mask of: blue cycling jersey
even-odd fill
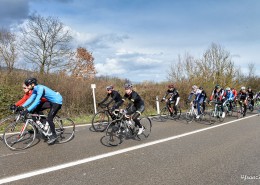
[[[33,110],[40,104],[41,100],[42,97],[46,98],[49,102],[58,104],[62,104],[62,97],[59,92],[56,92],[49,88],[43,85],[36,85],[33,90],[32,95],[30,97],[22,106],[25,107],[30,106],[26,109],[29,111],[31,111]]]
[[[234,93],[233,95],[232,91],[226,91],[226,98],[229,100],[233,100],[234,98]]]

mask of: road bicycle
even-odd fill
[[[235,113],[237,110],[235,102],[231,100],[227,100],[223,103],[223,107],[225,112],[227,116],[232,116],[234,111]]]
[[[239,108],[237,110],[237,117],[238,119],[244,117],[245,116],[245,112],[244,103],[241,99],[238,103],[239,103]]]
[[[166,119],[171,119],[173,120],[180,119],[182,111],[179,105],[177,105],[177,114],[173,114],[171,117],[171,113],[175,112],[174,111],[172,107],[171,106],[169,107],[168,99],[164,99],[166,100],[162,100],[165,102],[165,106],[160,110],[159,118],[163,121],[166,121]]]
[[[254,98],[255,100],[255,109],[257,110],[258,116],[260,113],[260,97],[257,97],[257,93]]]
[[[40,135],[47,141],[51,135],[51,133],[47,120],[45,125],[40,121],[46,119],[47,115],[31,114],[29,113],[28,115],[24,116],[19,113],[15,115],[15,120],[11,120],[10,124],[6,128],[3,134],[3,138],[4,142],[9,149],[14,150],[21,150],[31,147],[34,142],[38,133]],[[55,143],[64,143],[70,141],[74,137],[75,131],[75,125],[73,121],[69,118],[61,118],[55,115],[54,121],[56,133],[58,137]]]
[[[152,123],[149,117],[144,117],[138,118],[140,121],[140,123],[144,128],[143,132],[139,135],[137,134],[139,129],[134,123],[131,119],[131,117],[126,116],[126,110],[123,110],[120,118],[113,120],[108,126],[106,130],[105,137],[104,135],[101,139],[101,143],[106,146],[117,146],[123,142],[126,139],[133,138],[131,139],[142,140],[148,138],[151,132]]]
[[[251,112],[255,111],[254,110],[254,107],[252,103],[252,101],[255,101],[253,99],[249,98],[248,97],[248,102],[247,109]]]
[[[225,117],[222,117],[223,113],[222,109],[221,108],[222,102],[220,101],[210,101],[210,105],[212,102],[214,105],[214,109],[211,111],[210,116],[210,122],[213,123],[217,121],[222,122],[224,121]]]
[[[105,105],[103,104],[98,106],[103,109],[99,111],[95,114],[94,115],[92,119],[92,126],[93,130],[97,132],[101,132],[105,131],[109,123],[112,118],[117,118],[121,116],[119,112],[119,110],[115,110],[115,114],[111,112],[111,108],[110,110],[109,105]]]
[[[191,102],[190,103],[190,107],[187,112],[186,111],[185,118],[187,123],[190,123],[195,120],[196,121],[209,121],[209,115],[205,112],[207,111],[203,111],[203,108],[201,104],[200,107],[201,113],[199,117],[198,114],[198,113],[195,102],[193,101]]]

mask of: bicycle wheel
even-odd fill
[[[113,146],[117,146],[122,143],[124,137],[121,133],[120,127],[119,124],[112,122],[113,123],[110,123],[107,127],[105,137],[104,136],[104,141],[102,142],[106,142],[108,145]]]
[[[222,112],[220,109],[217,113],[219,121],[219,122],[223,122],[225,118],[225,117],[226,116],[222,117],[223,113],[224,113],[226,112]]]
[[[242,116],[243,118],[243,112],[242,108],[238,108],[237,111],[237,119],[241,118]]]
[[[210,124],[214,124],[217,120],[217,116],[215,110],[214,110],[209,113],[210,115],[210,121],[209,119]]]
[[[185,119],[186,117],[186,122],[189,123],[191,123],[193,121],[194,117],[194,116],[191,110],[190,109],[187,113],[186,111]]]
[[[9,149],[14,150],[22,150],[27,148],[31,146],[33,143],[35,139],[36,135],[36,130],[34,126],[30,123],[25,124],[24,122],[13,122],[7,126],[3,135],[3,138],[4,142]]]
[[[58,137],[56,141],[56,143],[64,143],[70,141],[72,139],[73,139],[75,132],[75,125],[73,121],[69,118],[59,118],[57,115],[54,119],[54,121],[56,133]]]
[[[136,136],[141,140],[145,140],[144,139],[148,138],[151,132],[151,129],[152,125],[151,121],[149,117],[143,117],[140,119],[140,123],[144,128],[144,132],[143,130],[142,134]]]
[[[179,106],[178,108],[177,115],[173,118],[176,119],[180,119],[182,112],[181,108]]]
[[[93,116],[92,121],[92,128],[97,132],[101,132],[105,131],[108,125],[110,120],[109,117],[108,113],[105,111],[101,111],[97,113]]]
[[[168,107],[163,107],[160,111],[160,118],[163,120],[165,120],[170,116],[169,111],[167,108]]]

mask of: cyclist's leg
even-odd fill
[[[144,110],[145,109],[144,105],[141,105],[136,111],[133,115],[132,118],[135,123],[136,124],[134,125],[139,127],[138,135],[139,135],[143,132],[144,128],[143,127],[140,123],[139,119],[138,119],[141,114]]]
[[[177,115],[178,109],[178,103],[177,105],[174,101],[173,104],[174,115]]]
[[[244,106],[244,111],[243,116],[246,116],[247,108],[247,100],[244,100],[243,104]]]
[[[170,116],[173,116],[173,112],[171,107],[172,101],[168,100],[166,104],[167,106],[168,111],[170,112]]]
[[[55,130],[55,126],[53,122],[53,120],[55,116],[61,108],[62,106],[61,104],[51,103],[51,108],[49,113],[48,114],[47,120],[49,124],[51,132],[52,132],[52,136],[51,134],[50,139],[48,142],[48,144],[51,144],[55,142],[57,138],[56,132]]]

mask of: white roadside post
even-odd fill
[[[97,112],[96,105],[95,92],[96,84],[91,84],[92,92],[93,94],[93,98],[94,110],[95,115]]]
[[[159,99],[157,95],[156,98],[156,103],[157,111],[157,115],[161,114],[160,113],[159,103]]]

